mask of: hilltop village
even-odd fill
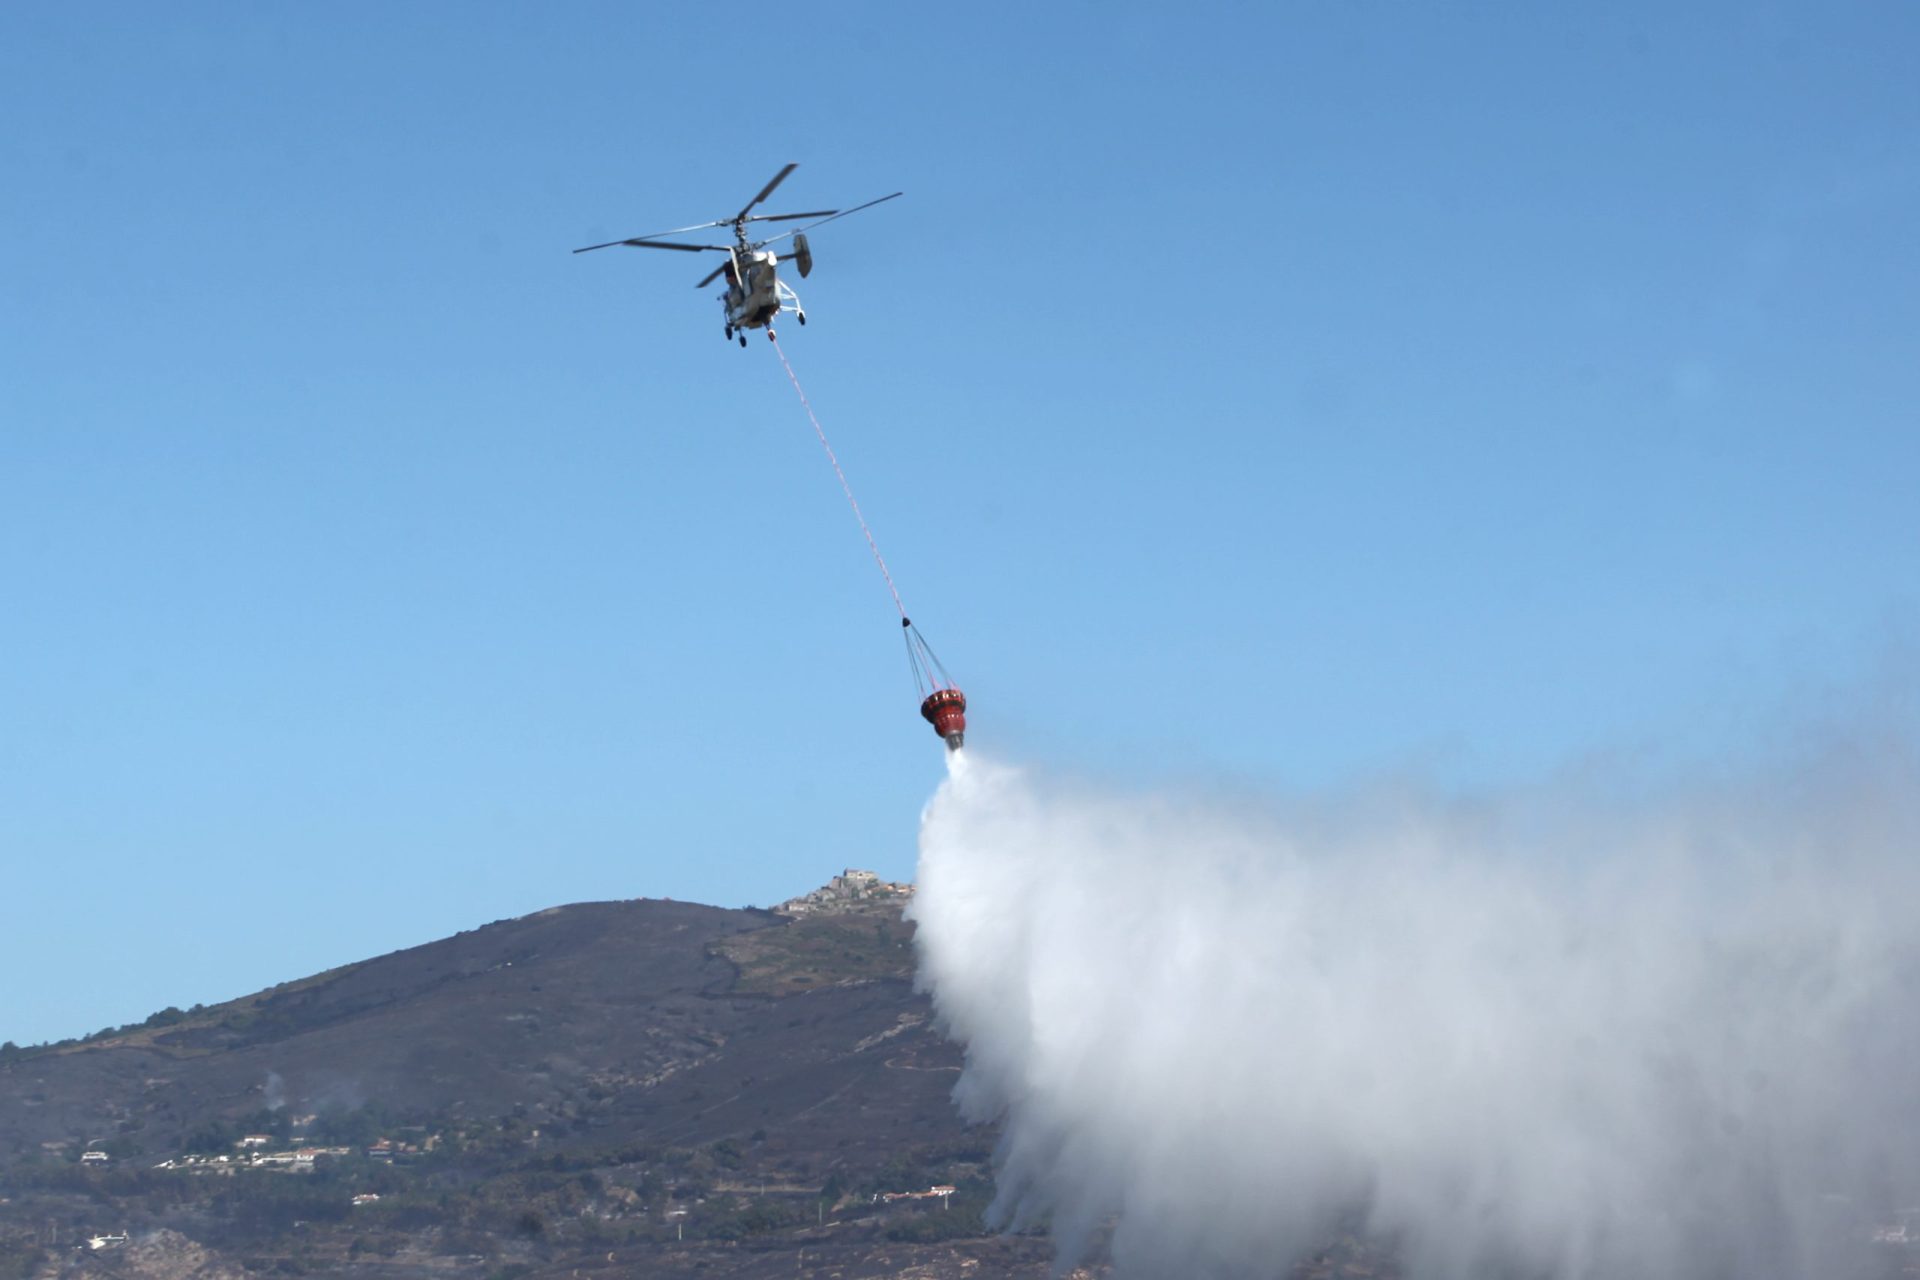
[[[781,903],[773,909],[780,914],[796,917],[869,905],[878,905],[898,908],[912,897],[912,884],[884,881],[873,871],[848,868],[820,888]]]

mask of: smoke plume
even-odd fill
[[[1007,1226],[1049,1223],[1066,1266],[1106,1237],[1123,1276],[1276,1277],[1348,1229],[1386,1243],[1414,1277],[1834,1277],[1888,1265],[1870,1233],[1920,1202],[1920,773],[1911,754],[1885,746],[1839,752],[1778,776],[1622,800],[1589,786],[1465,802],[1391,792],[1304,803],[1104,794],[962,754],[924,816],[916,903],[922,982],[967,1060],[955,1097],[969,1120],[1003,1120],[995,1214]]]

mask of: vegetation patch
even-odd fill
[[[731,962],[739,972],[735,992],[780,997],[836,985],[884,979],[910,979],[913,969],[912,926],[903,920],[897,908],[873,906],[801,917],[772,927],[731,935],[713,944],[713,950]]]

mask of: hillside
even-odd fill
[[[928,1003],[911,989],[912,942],[897,901],[847,901],[798,916],[645,900],[557,907],[78,1044],[11,1052],[0,1064],[0,1275],[204,1276],[254,1274],[497,1276],[649,1273],[666,1276],[1046,1274],[1046,1241],[984,1234],[992,1133],[962,1127],[949,1102],[960,1054],[930,1029]],[[877,1202],[880,1192],[923,1192],[937,1184],[951,1193]]]

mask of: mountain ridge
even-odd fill
[[[979,1217],[990,1195],[993,1130],[964,1127],[949,1100],[962,1054],[936,1032],[929,1002],[913,988],[912,931],[898,894],[839,877],[798,912],[732,909],[651,898],[568,904],[489,924],[85,1041],[9,1052],[0,1063],[0,1280],[72,1269],[111,1275],[249,1273],[496,1275],[571,1271],[623,1248],[657,1274],[791,1274],[811,1250],[831,1253],[841,1274],[965,1274],[993,1257],[994,1274],[1047,1270],[1044,1239],[990,1235]],[[879,1203],[878,1193],[922,1192],[936,1183],[956,1188],[942,1197]]]

